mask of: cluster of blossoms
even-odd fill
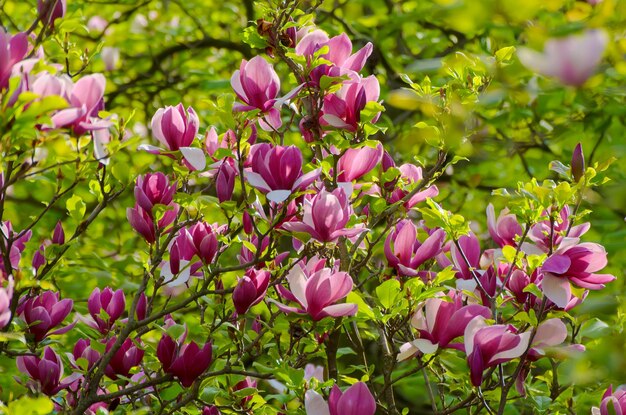
[[[135,391],[146,406],[161,384],[175,381],[182,391],[177,400],[191,402],[203,381],[220,374],[247,376],[229,387],[235,397],[229,410],[253,414],[253,391],[259,386],[246,369],[233,369],[229,354],[253,353],[276,319],[283,318],[292,333],[305,326],[307,333],[291,338],[290,352],[302,337],[313,333],[317,347],[331,348],[345,321],[352,321],[357,332],[359,313],[377,303],[362,287],[368,284],[378,287],[389,281],[405,288],[412,284],[430,290],[430,297],[414,297],[406,290],[405,326],[384,340],[392,363],[415,360],[451,349],[466,358],[472,388],[492,387],[496,367],[517,360],[511,376],[521,396],[534,363],[543,358],[559,359],[583,350],[559,316],[582,303],[591,290],[599,290],[616,277],[601,272],[607,264],[607,254],[600,244],[580,241],[591,225],[578,222],[577,209],[564,202],[545,206],[539,220],[522,220],[506,209],[497,216],[491,204],[486,211],[490,247],[483,249],[477,234],[413,219],[439,192],[431,173],[412,163],[399,164],[366,130],[380,119],[380,87],[376,77],[361,74],[374,48],[370,42],[356,52],[346,34],[330,37],[318,28],[286,29],[290,52],[285,57],[300,84],[282,95],[280,78],[273,65],[260,55],[242,63],[230,81],[237,100],[233,107],[235,125],[219,135],[217,127],[208,127],[202,141],[198,113],[182,104],[158,109],[151,120],[152,136],[160,145],[143,144],[138,148],[177,166],[168,175],[158,170],[135,178],[134,205],[126,207],[127,221],[148,246],[149,256],[143,281],[133,293],[110,287],[94,288],[86,302],[87,315],[70,316],[76,306],[73,300],[37,287],[16,292],[14,276],[25,270],[21,258],[34,232],[29,228],[17,233],[9,221],[0,222],[0,329],[22,326],[31,351],[16,358],[23,386],[55,399],[59,411],[94,413],[131,402]],[[50,113],[50,125],[37,125],[42,132],[61,131],[76,137],[92,136],[95,159],[105,165],[113,121],[99,116],[104,107],[105,77],[95,73],[74,81],[66,75],[37,70],[38,52],[32,52],[27,34],[9,35],[0,30],[0,89],[10,92],[13,104],[27,91],[38,98],[60,97],[64,105]],[[373,415],[381,405],[383,393],[375,382],[354,381],[343,392],[329,364],[327,377],[336,381],[326,390],[322,375],[308,379],[299,399],[308,415]],[[59,221],[50,238],[42,241],[32,258],[32,276],[38,278],[56,263],[47,254],[70,243]],[[214,222],[186,205],[182,196],[200,184],[223,209],[227,222]],[[542,64],[546,75],[562,77],[565,84],[580,85],[593,71],[601,56],[579,72],[555,68],[547,57]],[[622,388],[608,390],[597,413],[622,412],[626,396]],[[49,339],[67,333],[76,326],[82,329],[71,353],[59,354]],[[65,12],[65,2],[40,2],[40,12],[51,24]],[[574,184],[586,180],[581,146],[574,153],[569,173]],[[194,305],[203,317],[200,332],[189,329],[183,312]],[[222,324],[238,350],[215,346]],[[220,414],[219,404],[201,401],[202,414]],[[257,340],[237,336],[251,321]],[[536,316],[533,325],[513,318],[517,313]],[[289,130],[300,140],[286,146],[283,140]],[[603,35],[593,32],[591,41],[602,43]],[[65,377],[64,360],[68,360],[71,373]],[[288,123],[283,108],[294,111]],[[442,284],[437,279],[444,274],[452,276]],[[205,324],[204,313],[211,314],[213,321]],[[286,385],[267,383],[285,392]],[[0,176],[0,188],[11,185]],[[393,303],[377,309],[393,309]],[[546,54],[556,46],[547,44]],[[311,152],[301,150],[307,142]]]

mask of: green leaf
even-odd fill
[[[70,216],[71,217],[78,221],[82,219],[86,211],[86,205],[82,198],[76,194],[74,194],[67,200],[66,205],[67,210]]]
[[[19,399],[8,404],[8,411],[9,415],[43,415],[51,413],[54,408],[53,402],[48,398],[43,396],[35,398],[33,398],[26,396],[24,396]]]
[[[512,57],[516,49],[514,46],[509,46],[499,49],[495,54],[496,60],[498,63],[505,62],[511,60]]]
[[[395,305],[396,301],[399,296],[401,292],[400,282],[395,279],[391,279],[386,281],[379,285],[376,289],[376,294],[379,301],[382,306],[386,309],[390,309]]]
[[[593,339],[603,337],[609,334],[610,328],[608,324],[597,318],[593,318],[583,323],[580,332],[582,337]]]

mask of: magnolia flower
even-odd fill
[[[352,291],[353,279],[345,272],[337,272],[325,267],[309,274],[307,269],[299,264],[292,268],[287,276],[290,291],[279,285],[276,287],[279,293],[284,299],[297,303],[296,307],[284,305],[272,299],[268,299],[278,306],[280,310],[286,313],[309,314],[314,321],[318,321],[328,316],[338,317],[355,315],[358,309],[357,304],[348,303],[334,304],[344,298]]]
[[[588,231],[591,225],[588,222],[573,226],[570,226],[571,209],[566,205],[552,221],[546,220],[539,222],[532,226],[528,236],[534,243],[539,250],[545,253],[558,249],[561,245],[566,246],[578,243],[580,237]],[[543,216],[551,216],[551,210],[543,212]]]
[[[113,71],[118,67],[120,59],[120,53],[119,48],[113,47],[103,47],[101,51],[101,57],[105,65],[105,69],[108,71]]]
[[[305,199],[303,209],[303,218],[301,222],[292,221],[283,224],[283,229],[292,232],[300,232],[309,234],[312,238],[322,242],[333,242],[342,236],[349,238],[355,237],[366,229],[358,227],[348,229],[346,226],[352,214],[352,208],[344,190],[342,188],[338,188],[329,193],[324,189],[311,199]]]
[[[180,258],[187,260],[191,260],[195,254],[204,264],[211,264],[218,251],[218,244],[217,235],[224,231],[225,227],[216,224],[211,224],[204,222],[198,222],[188,228],[182,230],[180,238],[185,238],[187,244],[178,244],[178,249],[181,249],[180,254]]]
[[[479,305],[469,305],[463,306],[461,295],[452,295],[451,302],[441,298],[429,298],[419,306],[410,323],[419,332],[419,338],[401,346],[398,361],[404,360],[416,354],[418,351],[427,354],[435,353],[440,348],[452,348],[463,349],[463,344],[450,344],[454,339],[463,335],[468,324],[478,315],[488,319],[491,315],[489,308]]]
[[[584,33],[557,39],[551,39],[546,42],[543,54],[526,48],[520,48],[518,55],[522,63],[530,69],[545,76],[557,78],[563,84],[575,86],[580,86],[594,73],[601,60],[609,39],[607,33],[602,30],[588,30]]]
[[[0,329],[4,328],[8,323],[11,319],[11,313],[10,306],[13,294],[13,286],[14,284],[12,276],[8,280],[8,284],[5,288],[0,285]]]
[[[3,29],[0,29],[0,90],[8,87],[9,79],[12,74],[13,66],[25,58],[29,48],[28,37],[27,33],[18,33],[12,36]]]
[[[71,354],[67,353],[67,356],[71,363],[74,367],[79,368],[78,360],[83,359],[87,361],[87,370],[91,369],[98,361],[101,356],[99,352],[91,347],[91,340],[83,339],[79,339],[75,345]]]
[[[39,342],[50,335],[56,335],[65,333],[74,327],[76,322],[52,332],[49,331],[60,325],[72,310],[73,302],[71,299],[67,299],[59,300],[59,292],[46,291],[35,297],[27,297],[18,305],[17,312],[20,316],[28,325],[27,331],[33,335],[36,342]]]
[[[131,338],[127,338],[122,344],[120,348],[116,351],[105,369],[105,375],[115,381],[119,376],[124,377],[129,377],[130,372],[133,367],[139,366],[144,355],[144,350],[143,350]],[[106,344],[105,349],[105,353],[108,352],[116,341],[116,337],[112,337]]]
[[[325,75],[335,77],[347,74],[353,77],[362,69],[373,50],[373,45],[369,42],[356,53],[352,54],[353,47],[350,39],[345,33],[331,38],[322,30],[314,30],[303,36],[296,46],[295,53],[311,60],[316,52],[322,48],[327,47],[328,51],[319,57],[331,63],[319,65],[311,70],[310,76],[313,85],[319,85],[320,78]]]
[[[612,274],[596,274],[607,265],[606,251],[601,245],[593,243],[582,243],[577,245],[561,247],[548,257],[541,267],[543,274],[541,285],[542,290],[548,299],[561,308],[566,307],[571,297],[571,283],[583,288],[594,290],[604,288],[605,284],[616,279]]]
[[[170,184],[169,179],[162,172],[157,172],[155,173],[147,173],[146,175],[137,177],[134,192],[135,198],[138,205],[147,212],[151,212],[154,206],[158,204],[169,206],[172,203],[173,197],[176,191],[176,183]]]
[[[245,314],[253,306],[261,302],[265,296],[270,280],[270,273],[265,270],[261,270],[249,269],[243,277],[238,282],[232,294],[232,299],[236,310],[238,314]]]
[[[337,180],[340,182],[352,182],[359,179],[371,171],[381,162],[383,154],[383,147],[381,143],[377,143],[376,147],[364,146],[360,148],[348,148],[340,158],[337,165]]]
[[[173,202],[170,209],[165,212],[160,220],[156,224],[156,228],[151,212],[144,210],[141,206],[137,204],[132,208],[127,208],[127,219],[133,228],[150,244],[154,243],[156,240],[156,230],[157,228],[162,231],[174,222],[178,214],[179,206]]]
[[[394,267],[398,271],[399,275],[410,276],[414,276],[418,274],[417,268],[425,262],[433,258],[441,252],[446,235],[442,229],[438,229],[431,234],[424,242],[420,242],[417,238],[417,228],[411,220],[406,219],[399,222],[395,227],[388,235],[385,242],[385,255],[390,266]]]
[[[621,415],[626,414],[626,385],[621,385],[613,391],[612,384],[606,391],[602,398],[600,407],[592,407],[592,415],[611,415],[609,414]]]
[[[330,393],[328,403],[324,401],[321,395],[312,389],[307,391],[305,395],[305,409],[307,415],[374,415],[376,411],[376,401],[367,387],[364,382],[357,382],[342,392],[337,385],[334,385]]]
[[[294,192],[304,190],[319,177],[321,167],[303,175],[302,168],[303,159],[301,151],[295,146],[272,146],[266,143],[254,145],[250,151],[250,170],[246,170],[244,174],[248,182],[254,187],[267,194],[267,198],[271,201],[277,203],[283,202]]]
[[[47,23],[50,27],[54,27],[54,23],[56,19],[63,18],[67,11],[67,0],[37,0],[37,10],[41,21]]]
[[[321,125],[327,125],[335,128],[342,129],[352,132],[356,132],[361,118],[361,112],[365,107],[368,102],[377,101],[380,94],[380,86],[378,81],[374,75],[365,78],[344,82],[340,90],[333,94],[329,94],[325,96],[320,121]],[[371,121],[375,122],[378,116]]]
[[[485,369],[501,364],[519,357],[528,349],[530,340],[531,332],[525,332],[518,335],[516,329],[511,325],[496,325],[488,326],[483,316],[477,316],[469,322],[464,332],[464,341],[467,360],[470,370],[470,376],[472,384],[477,387],[482,384],[482,376]]]
[[[184,387],[189,387],[209,366],[212,360],[212,346],[211,342],[206,342],[202,349],[193,341],[187,344],[183,344],[187,334],[186,329],[182,336],[175,342],[169,335],[164,335],[159,342],[157,349],[157,356],[163,367],[164,372],[176,376]]]
[[[206,164],[206,159],[203,150],[192,146],[199,129],[199,120],[193,108],[189,106],[186,111],[183,104],[179,103],[176,107],[168,106],[164,108],[159,108],[153,117],[151,123],[152,134],[166,149],[144,144],[139,146],[138,149],[147,151],[153,154],[163,154],[174,159],[174,156],[170,153],[179,151],[182,156],[182,161],[185,166],[191,170],[201,170],[205,168]]]
[[[124,293],[122,289],[114,291],[110,287],[106,287],[101,291],[98,287],[93,290],[88,300],[88,310],[93,320],[87,323],[102,333],[107,333],[113,326],[116,320],[118,320],[124,312],[126,303]]]
[[[20,371],[30,377],[33,381],[32,385],[43,393],[48,396],[54,396],[60,391],[66,388],[79,377],[82,375],[75,373],[71,376],[61,380],[63,373],[63,364],[59,355],[47,345],[44,349],[42,358],[35,356],[18,356],[16,360],[17,366]]]
[[[578,143],[575,148],[572,155],[571,164],[571,173],[573,178],[575,182],[579,182],[583,176],[585,172],[585,161],[582,147],[582,143]]]
[[[423,178],[422,168],[411,164],[403,164],[398,168],[400,172],[400,178],[405,185],[413,186],[414,185],[420,185]],[[410,209],[419,203],[427,199],[436,197],[439,193],[438,188],[434,185],[425,187],[405,201],[404,205],[406,209]],[[410,191],[410,189],[399,187],[392,191],[388,202],[392,204],[404,199]]]
[[[244,104],[236,103],[233,108],[236,111],[244,111],[259,110],[262,116],[259,120],[259,124],[265,131],[272,131],[278,129],[282,124],[279,109],[283,102],[295,94],[297,90],[293,91],[285,97],[277,99],[278,94],[280,91],[280,80],[273,67],[265,59],[260,56],[256,56],[249,61],[243,60],[238,71],[236,69],[231,78],[231,85],[237,96]]]
[[[519,224],[515,215],[507,212],[510,212],[506,208],[501,211],[497,219],[495,216],[495,210],[492,204],[490,203],[487,208],[487,222],[490,235],[494,242],[501,248],[507,245],[516,246],[515,237],[517,236],[521,236],[523,232],[521,225]]]
[[[9,252],[9,264],[4,263],[5,256],[0,254],[0,280],[6,279],[13,274],[12,270],[18,270],[22,254],[26,247],[26,244],[30,239],[32,235],[32,230],[17,232],[14,231],[10,221],[0,221],[0,244],[6,247],[8,245],[7,241],[11,239],[12,243]]]

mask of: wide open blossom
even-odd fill
[[[365,78],[344,82],[341,88],[335,94],[329,94],[325,96],[320,119],[320,124],[329,126],[340,129],[344,129],[351,132],[356,132],[361,118],[361,112],[365,107],[368,102],[376,102],[380,94],[380,85],[375,75],[371,75]],[[375,122],[378,116],[375,116],[372,122]]]
[[[478,316],[470,321],[465,330],[464,335],[465,350],[467,355],[467,360],[470,370],[470,376],[472,384],[477,387],[481,385],[484,370],[502,363],[504,363],[519,357],[528,349],[530,340],[531,332],[526,332],[519,334],[514,326],[501,324],[489,326],[485,321],[485,317]]]
[[[507,245],[516,246],[515,237],[522,235],[523,231],[515,215],[509,213],[508,209],[502,210],[496,220],[495,210],[492,204],[490,203],[487,208],[487,223],[490,235],[494,242],[501,248]]]
[[[73,302],[71,299],[67,299],[59,300],[59,292],[46,291],[35,297],[25,297],[20,303],[16,311],[20,316],[28,325],[27,331],[33,335],[36,342],[39,342],[50,335],[63,334],[73,328],[76,322],[52,332],[49,331],[60,325],[72,310]]]
[[[529,68],[545,76],[556,78],[563,84],[575,86],[580,86],[594,73],[601,60],[609,40],[607,33],[602,30],[587,30],[586,32],[557,39],[551,39],[546,42],[543,54],[526,48],[520,48],[518,55],[522,63]]]
[[[489,308],[481,305],[463,305],[461,295],[453,294],[449,302],[444,298],[429,298],[418,307],[411,321],[411,325],[419,332],[419,338],[401,346],[397,359],[401,361],[415,355],[418,351],[427,354],[434,353],[440,348],[454,348],[463,350],[463,343],[451,343],[454,339],[463,335],[468,324],[478,315],[488,319],[491,315]]]
[[[182,161],[185,166],[191,170],[203,170],[206,165],[206,158],[203,150],[192,146],[199,129],[199,120],[197,115],[193,108],[189,107],[185,110],[183,104],[179,103],[176,107],[168,106],[164,108],[159,108],[154,115],[151,122],[152,135],[166,148],[160,148],[155,146],[144,144],[139,146],[138,149],[147,151],[153,154],[162,154],[174,159],[176,157],[171,153],[178,152],[182,155]]]
[[[335,304],[340,300],[346,297],[352,290],[354,280],[345,272],[338,272],[328,268],[322,268],[312,272],[305,266],[298,264],[292,268],[287,276],[290,291],[280,285],[276,287],[279,293],[284,299],[297,303],[298,306],[288,306],[271,299],[269,300],[278,306],[281,311],[288,313],[309,314],[314,321],[318,321],[328,316],[337,317],[355,315],[358,309],[357,304],[347,303]],[[320,263],[316,261],[316,265]]]
[[[267,194],[267,198],[271,201],[277,203],[283,202],[294,192],[301,191],[305,189],[319,177],[322,168],[303,174],[302,169],[303,160],[301,150],[295,146],[273,146],[267,143],[253,145],[250,151],[250,168],[244,172],[247,181],[254,187]]]
[[[373,49],[373,45],[369,42],[362,48],[353,54],[352,52],[353,48],[352,43],[348,36],[344,33],[330,39],[324,31],[318,29],[305,34],[296,45],[295,52],[297,54],[311,60],[314,54],[323,47],[327,47],[328,51],[319,57],[331,63],[329,64],[323,64],[313,68],[310,74],[311,82],[314,86],[319,85],[320,78],[324,75],[334,77],[345,75],[355,77],[364,66]]]
[[[606,283],[613,281],[617,278],[610,274],[601,274],[595,273],[605,267],[607,263],[606,251],[601,245],[594,243],[582,243],[577,245],[561,247],[548,257],[541,267],[543,275],[541,287],[546,297],[560,307],[566,307],[571,297],[571,282],[577,286],[592,290],[598,290],[604,287]]]
[[[594,406],[592,409],[592,415],[612,415],[610,414],[621,415],[626,414],[626,385],[621,385],[613,391],[612,384],[606,391],[602,398],[602,400],[599,408]]]
[[[442,229],[437,229],[422,242],[417,239],[417,228],[411,220],[406,219],[399,222],[395,227],[388,235],[385,242],[385,255],[390,266],[394,267],[398,271],[399,275],[408,276],[413,276],[418,275],[418,269],[420,265],[433,258],[441,252],[446,235]]]
[[[305,409],[307,415],[374,415],[377,407],[375,400],[365,383],[361,382],[357,382],[342,392],[336,384],[332,387],[329,397],[328,404],[320,394],[313,390],[308,390],[305,395]]]
[[[17,366],[20,371],[30,377],[33,382],[29,382],[29,386],[39,390],[44,394],[48,396],[54,396],[60,391],[66,388],[80,376],[79,372],[61,380],[63,373],[63,363],[59,355],[51,348],[47,346],[44,349],[42,358],[35,356],[18,356],[16,360]]]
[[[345,192],[342,188],[338,188],[330,192],[324,189],[312,198],[304,200],[303,213],[303,218],[301,222],[293,221],[282,224],[284,229],[291,232],[299,232],[309,234],[312,238],[322,242],[333,242],[342,236],[349,238],[355,237],[365,230],[363,227],[345,228],[352,214],[352,208],[349,200]]]

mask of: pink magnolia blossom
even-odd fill
[[[340,182],[352,182],[361,178],[371,171],[381,162],[383,154],[383,147],[381,143],[377,143],[376,147],[365,146],[358,148],[351,148],[345,151],[339,160],[337,166],[338,173],[336,178]]]
[[[236,111],[244,111],[259,110],[261,114],[259,121],[259,125],[266,131],[272,131],[278,129],[283,124],[280,115],[280,106],[288,99],[298,92],[298,88],[280,99],[277,98],[280,91],[280,80],[273,67],[262,56],[256,56],[249,61],[243,60],[239,69],[234,72],[231,78],[231,85],[238,98],[244,104],[236,103],[233,108]]]
[[[344,236],[349,238],[354,237],[366,230],[363,227],[345,228],[352,214],[352,208],[343,188],[338,188],[329,193],[324,189],[311,199],[305,199],[303,209],[303,219],[301,222],[291,221],[283,224],[283,229],[292,232],[308,233],[312,238],[322,242],[335,242],[339,237]]]
[[[0,28],[0,91],[8,86],[10,77],[11,77],[14,65],[15,65],[26,57],[29,48],[28,37],[27,33],[18,33],[12,36]]]
[[[87,362],[87,370],[91,369],[97,363],[101,356],[101,355],[98,351],[91,347],[91,340],[83,339],[79,339],[76,343],[71,354],[69,352],[67,355],[68,359],[72,365],[76,368],[80,368],[78,361],[80,359],[85,359]]]
[[[395,203],[405,198],[410,191],[413,185],[421,184],[423,177],[422,168],[411,164],[404,164],[399,167],[400,175],[404,187],[396,187],[391,193],[389,199],[389,203]],[[437,186],[433,185],[426,187],[412,196],[411,198],[404,203],[405,209],[410,209],[419,203],[425,201],[426,199],[436,197],[439,193]]]
[[[571,173],[573,178],[575,182],[579,182],[582,177],[584,176],[585,172],[585,160],[581,143],[578,143],[575,148],[572,155],[571,164]]]
[[[250,169],[244,172],[246,179],[251,185],[265,193],[270,201],[277,203],[283,202],[294,192],[304,190],[319,177],[321,169],[317,169],[305,174],[302,171],[303,160],[301,151],[295,146],[272,146],[266,143],[253,145],[250,154]]]
[[[303,36],[297,44],[295,50],[296,54],[306,57],[310,61],[316,52],[322,48],[327,47],[328,51],[319,57],[329,62],[329,64],[322,64],[312,69],[310,75],[312,84],[317,86],[323,75],[334,77],[345,75],[355,76],[364,66],[373,49],[373,45],[369,42],[362,48],[352,55],[353,47],[351,40],[345,33],[343,33],[330,39],[323,30],[314,30]]]
[[[213,405],[209,406],[204,406],[201,415],[221,415],[221,413],[218,408],[217,406]]]
[[[374,75],[365,78],[344,82],[340,90],[333,94],[329,94],[325,96],[320,121],[321,124],[335,128],[342,129],[352,132],[356,132],[361,118],[361,112],[365,107],[368,102],[374,102],[378,100],[380,93],[380,86],[378,81]],[[375,122],[378,116],[371,121]]]
[[[328,316],[334,317],[351,316],[355,315],[358,309],[357,304],[347,303],[335,304],[340,300],[346,297],[352,290],[353,280],[346,272],[338,272],[325,267],[312,272],[299,264],[292,268],[287,277],[289,284],[290,290],[278,285],[277,290],[284,299],[298,304],[298,306],[288,306],[271,299],[269,300],[277,305],[281,311],[286,313],[309,314],[314,321],[318,321]]]
[[[569,206],[565,206],[554,219],[552,224],[549,219],[539,222],[532,226],[528,236],[540,250],[546,253],[557,249],[562,245],[570,245],[578,243],[580,237],[589,230],[590,226],[588,222],[573,226],[571,226],[571,210]],[[550,216],[552,212],[550,210],[543,213],[544,216]]]
[[[136,182],[134,193],[137,204],[146,211],[151,212],[154,206],[158,204],[169,206],[172,202],[177,187],[176,183],[170,184],[169,179],[162,172],[157,172],[155,173],[149,173],[143,176],[138,176]]]
[[[139,347],[136,343],[138,340],[127,338],[122,344],[120,348],[116,351],[105,369],[105,373],[110,379],[115,380],[120,376],[123,377],[129,377],[132,368],[140,365],[144,355],[144,350]],[[108,352],[116,341],[114,336],[107,341],[105,349],[105,353]]]
[[[613,390],[612,384],[606,391],[602,398],[602,400],[599,408],[594,406],[592,409],[592,415],[611,415],[609,414],[621,415],[626,414],[626,385],[621,385],[614,390]]]
[[[34,341],[39,342],[51,335],[64,334],[75,326],[76,322],[70,324],[55,331],[49,332],[54,328],[60,325],[72,310],[73,302],[71,299],[67,299],[59,300],[59,292],[46,291],[35,297],[25,297],[20,303],[16,311],[20,316],[28,325],[27,331],[34,336]]]
[[[32,235],[32,230],[17,232],[14,231],[10,221],[0,222],[0,245],[1,243],[6,251],[8,244],[8,240],[12,241],[9,251],[9,264],[5,264],[4,260],[5,256],[0,254],[0,281],[8,278],[8,276],[13,274],[12,270],[18,270],[22,256],[23,251],[26,249],[26,244],[30,239]]]
[[[29,376],[33,380],[28,384],[48,396],[54,396],[60,391],[66,388],[81,375],[77,373],[62,380],[63,372],[63,363],[59,355],[51,348],[46,346],[43,351],[43,357],[31,356],[18,356],[16,361],[19,371]]]
[[[488,319],[491,315],[489,308],[481,305],[463,305],[461,295],[456,294],[448,301],[443,298],[430,298],[420,305],[411,320],[411,325],[419,332],[419,338],[401,346],[398,360],[404,360],[416,354],[418,351],[427,354],[435,353],[440,348],[454,348],[463,350],[463,344],[457,343],[451,343],[454,339],[463,335],[468,324],[478,315]]]
[[[185,236],[187,243],[183,246],[187,247],[186,252],[181,251],[180,254],[181,259],[191,260],[194,255],[207,265],[212,263],[218,251],[219,244],[217,236],[227,229],[217,223],[211,224],[204,222],[198,222],[190,227],[181,231],[181,238]],[[183,245],[179,245],[181,248]]]
[[[7,286],[3,288],[0,283],[0,329],[4,328],[8,323],[11,319],[11,313],[10,306],[13,295],[13,289],[14,283],[12,277],[9,277]]]
[[[114,291],[110,288],[106,287],[102,290],[96,287],[92,292],[87,302],[89,312],[93,320],[90,325],[98,330],[102,333],[107,333],[124,312],[126,303],[124,292],[120,289]]]
[[[193,340],[189,343],[184,343],[187,333],[185,329],[185,333],[176,341],[168,335],[164,335],[159,342],[157,349],[157,356],[163,367],[164,372],[176,376],[184,387],[188,387],[210,366],[212,359],[212,344],[208,341],[201,349]]]
[[[523,231],[515,215],[509,213],[508,209],[502,210],[496,220],[495,214],[495,210],[492,204],[489,204],[487,208],[487,222],[490,235],[494,242],[501,248],[507,245],[516,246],[515,237],[522,235]]]
[[[177,204],[173,203],[167,211],[163,215],[161,219],[155,224],[152,212],[144,210],[141,206],[137,204],[132,208],[127,208],[127,218],[132,227],[150,244],[154,243],[156,240],[156,232],[157,228],[161,231],[163,231],[174,222],[178,214],[179,207]]]
[[[596,274],[607,265],[606,251],[601,245],[593,243],[582,243],[577,245],[561,247],[548,257],[541,267],[543,274],[541,287],[546,297],[560,307],[566,307],[571,297],[571,282],[577,286],[592,290],[597,290],[604,288],[605,284],[616,279],[612,274]]]
[[[63,18],[67,11],[67,0],[37,0],[37,10],[41,21],[47,24],[51,27],[54,27],[54,23],[56,19]]]
[[[478,316],[471,320],[465,329],[464,335],[465,349],[467,356],[467,360],[470,370],[470,376],[472,384],[477,387],[481,385],[484,370],[502,363],[504,363],[519,357],[526,352],[529,346],[531,332],[517,333],[517,329],[511,325],[505,325],[501,324],[489,326],[485,321],[484,317]]]
[[[231,200],[234,191],[236,176],[237,178],[238,173],[235,162],[232,158],[227,158],[220,164],[215,177],[215,182],[216,194],[220,203]]]
[[[324,401],[323,397],[318,393],[312,389],[307,391],[305,395],[305,409],[307,415],[375,415],[377,406],[375,400],[365,383],[361,382],[357,382],[342,392],[336,384],[332,387],[329,397],[328,403]]]
[[[247,313],[251,307],[261,302],[265,296],[270,280],[270,273],[266,270],[261,270],[249,269],[243,277],[238,282],[232,294],[232,299],[236,310],[239,315]]]
[[[594,73],[601,60],[609,40],[607,33],[602,30],[588,30],[581,34],[568,36],[563,38],[551,39],[546,42],[543,54],[526,48],[520,48],[518,55],[522,63],[530,69],[545,76],[557,78],[563,84],[575,86],[580,86]]]
[[[422,242],[417,239],[417,228],[411,220],[406,219],[399,222],[395,227],[388,235],[385,242],[385,255],[390,266],[394,267],[398,271],[399,275],[408,276],[413,276],[418,275],[417,269],[424,263],[433,258],[441,252],[446,235],[442,229],[437,229]]]
[[[113,71],[119,66],[120,58],[120,52],[119,48],[113,47],[103,47],[101,51],[101,57],[105,65],[106,71]]]
[[[139,150],[144,150],[154,154],[163,154],[171,158],[175,158],[172,152],[180,152],[183,164],[191,170],[203,170],[206,165],[206,158],[201,148],[192,147],[199,129],[199,120],[197,115],[193,108],[189,106],[186,111],[183,104],[179,103],[176,107],[168,106],[164,108],[159,108],[154,115],[151,122],[151,127],[153,135],[166,149],[144,144],[138,147]]]

